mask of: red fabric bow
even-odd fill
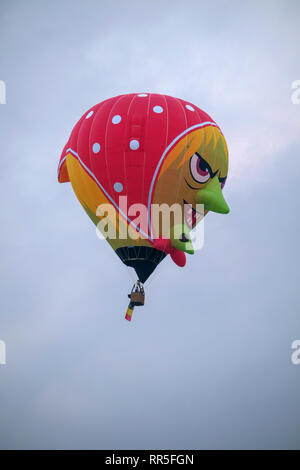
[[[159,250],[165,252],[163,253],[170,254],[170,255],[175,264],[181,267],[185,266],[186,262],[186,256],[184,252],[172,246],[171,243],[170,239],[160,237],[160,238],[154,240],[154,247]]]

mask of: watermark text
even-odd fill
[[[0,340],[0,365],[5,365],[6,363],[6,345],[4,341]]]
[[[291,347],[293,350],[293,352],[291,356],[291,360],[292,364],[296,365],[300,365],[300,340],[294,340],[291,345]]]
[[[176,203],[169,205],[165,203],[159,204],[151,204],[150,212],[143,203],[137,203],[127,207],[127,196],[119,196],[118,211],[112,204],[106,203],[97,206],[96,215],[98,219],[96,234],[99,239],[122,240],[143,238],[156,239],[161,237],[167,239],[178,240],[183,243],[193,243],[193,248],[199,250],[203,247],[204,241],[204,205],[202,204]]]
[[[6,104],[6,85],[4,81],[2,80],[0,80],[0,104]]]
[[[300,80],[294,80],[292,83],[291,88],[294,90],[291,95],[291,99],[292,103],[296,105],[300,104]]]

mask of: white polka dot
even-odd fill
[[[119,193],[123,190],[123,186],[120,182],[116,182],[115,184],[114,182],[114,190]]]
[[[187,104],[186,103],[186,108],[191,111],[195,111],[195,110],[191,105]]]
[[[136,150],[138,149],[140,145],[138,140],[131,140],[130,143],[130,149],[132,150]]]
[[[146,97],[149,95],[142,93],[137,95],[139,97]]]
[[[92,147],[94,153],[99,153],[100,149],[101,149],[101,147],[99,143],[95,142]]]
[[[121,122],[121,118],[122,119],[120,115],[115,115],[114,117],[113,115],[112,122],[113,124],[117,124]]]
[[[163,108],[162,107],[157,105],[158,106],[154,106],[153,109],[154,112],[159,114],[163,112]]]
[[[85,119],[89,119],[94,113],[94,111],[90,111],[86,116]]]

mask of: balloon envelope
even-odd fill
[[[87,213],[125,264],[134,268],[140,280],[144,282],[163,258],[169,253],[178,265],[185,265],[185,253],[194,253],[189,233],[209,210],[226,214],[229,210],[222,193],[228,170],[228,153],[225,139],[219,127],[210,116],[190,102],[166,95],[145,93],[132,93],[110,98],[90,108],[76,124],[61,155],[58,168],[58,181],[70,182],[79,201]],[[182,208],[183,220],[177,225],[172,214],[167,238],[164,233],[158,210],[164,204],[168,209],[175,204]],[[197,204],[204,204],[204,212],[197,211]]]

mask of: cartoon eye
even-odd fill
[[[220,185],[221,185],[221,189],[223,189],[225,185],[227,177],[219,177]]]
[[[194,153],[190,160],[190,169],[193,179],[199,183],[205,183],[209,180],[212,175],[212,171],[209,165],[198,153]]]

